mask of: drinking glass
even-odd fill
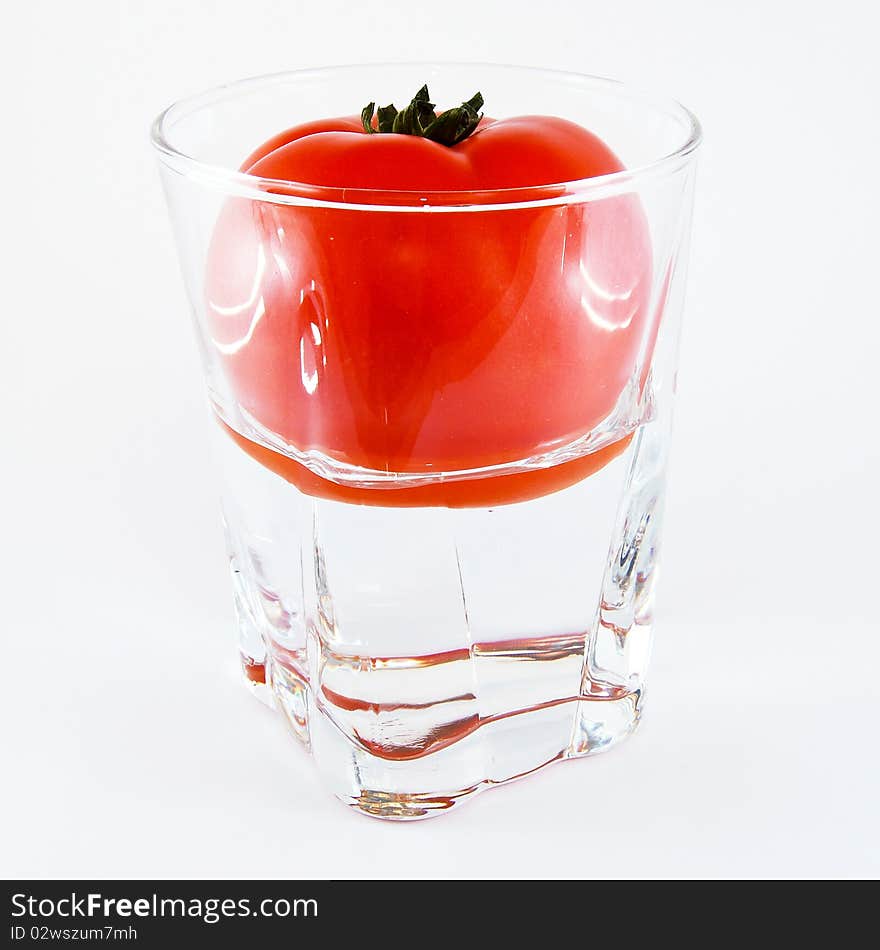
[[[671,100],[592,76],[493,65],[407,64],[310,69],[238,82],[177,102],[158,117],[152,131],[204,366],[244,675],[253,690],[278,708],[336,796],[367,815],[404,820],[437,815],[482,790],[556,762],[604,751],[634,731],[642,713],[654,615],[654,596],[699,125],[690,111]],[[346,189],[262,178],[239,171],[246,156],[281,130],[322,117],[357,114],[365,101],[404,101],[424,83],[450,106],[481,90],[490,116],[553,115],[580,123],[610,146],[626,170],[576,181],[478,192]]]

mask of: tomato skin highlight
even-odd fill
[[[508,463],[557,448],[585,435],[606,418],[636,375],[650,337],[651,246],[639,199],[627,194],[590,202],[480,210],[476,210],[425,211],[284,205],[234,198],[222,210],[209,252],[206,292],[211,335],[236,398],[252,420],[301,452],[316,451],[347,464],[389,472],[444,472]],[[392,202],[418,206],[422,192],[484,191],[496,203],[499,191],[518,188],[513,200],[529,201],[529,189],[621,171],[621,162],[595,135],[562,118],[527,116],[482,123],[476,132],[453,148],[413,136],[365,133],[355,117],[322,120],[284,131],[252,153],[241,168],[260,177],[324,187],[397,193]]]

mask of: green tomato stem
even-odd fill
[[[387,133],[411,135],[422,137],[449,147],[456,145],[475,131],[482,117],[480,110],[485,102],[479,92],[459,106],[437,114],[431,101],[427,85],[423,85],[406,107],[399,112],[393,104],[376,109],[375,102],[371,102],[360,112],[364,131],[368,134],[383,134]],[[377,118],[377,128],[372,127],[374,112]]]

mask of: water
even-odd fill
[[[217,449],[225,481],[224,512],[244,665],[257,691],[273,697],[296,735],[312,752],[323,777],[337,797],[367,813],[384,817],[421,818],[442,811],[481,789],[514,779],[550,763],[603,750],[627,736],[639,722],[650,643],[659,520],[662,506],[665,426],[656,420],[640,427],[621,454],[578,483],[540,498],[486,508],[382,507],[311,497],[251,457],[217,426]]]

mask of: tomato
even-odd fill
[[[318,453],[338,462],[384,472],[420,473],[458,471],[512,462],[561,447],[585,435],[608,418],[629,386],[637,384],[653,337],[649,309],[652,251],[639,199],[623,194],[592,202],[521,206],[527,199],[566,193],[565,183],[623,170],[621,162],[597,136],[564,118],[533,115],[497,120],[475,117],[467,136],[449,145],[415,134],[376,132],[371,110],[365,125],[356,116],[321,120],[283,131],[258,148],[242,165],[242,172],[290,184],[291,192],[325,189],[338,206],[297,206],[235,198],[221,212],[209,252],[206,294],[211,337],[236,401],[253,424],[302,453]],[[462,202],[469,206],[424,211],[424,206]],[[461,200],[455,192],[477,192]]]

